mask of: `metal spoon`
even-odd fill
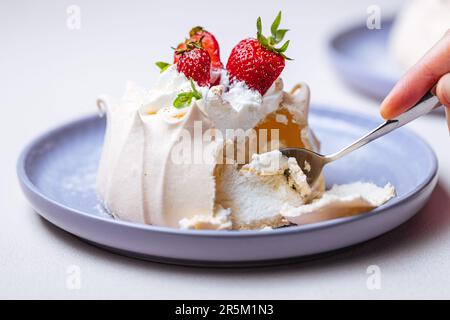
[[[367,134],[343,149],[335,153],[328,155],[324,155],[302,148],[285,148],[280,150],[286,157],[294,157],[302,168],[307,177],[307,181],[311,186],[316,181],[325,165],[344,156],[374,140],[428,113],[435,108],[441,105],[441,104],[437,97],[433,94],[434,90],[433,89],[422,97],[420,101],[412,107],[394,119],[388,120]]]

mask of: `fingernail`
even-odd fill
[[[385,119],[389,119],[390,115],[387,100],[387,96],[381,103],[380,108],[380,112],[381,116]]]

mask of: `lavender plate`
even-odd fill
[[[394,20],[390,19],[382,22],[382,28],[370,30],[364,25],[355,26],[339,32],[329,39],[328,49],[331,60],[337,72],[341,77],[345,81],[353,88],[367,95],[380,100],[384,98],[400,78],[403,71],[391,57],[388,50],[388,41],[393,22]]]
[[[18,176],[22,189],[35,211],[51,223],[93,244],[126,255],[156,261],[188,265],[209,266],[237,266],[274,264],[312,256],[354,245],[378,236],[398,226],[410,218],[424,206],[437,181],[437,160],[434,153],[426,143],[406,129],[399,129],[327,167],[325,173],[328,185],[359,180],[371,181],[379,185],[390,182],[396,187],[397,197],[373,211],[356,216],[301,226],[297,226],[265,231],[187,231],[175,229],[137,224],[115,220],[102,210],[95,193],[95,180],[105,127],[105,120],[94,115],[63,125],[35,139],[24,149],[17,163]],[[381,120],[320,106],[313,106],[310,121],[318,136],[322,140],[324,153],[337,150],[377,125]]]
[[[361,25],[349,28],[339,32],[330,38],[328,45],[328,50],[331,61],[338,75],[352,88],[368,96],[380,101],[386,96],[405,71],[394,61],[389,52],[388,47],[388,42],[393,23],[393,18],[382,21],[382,29],[376,29],[370,30],[365,25]],[[444,108],[440,107],[431,112],[437,114],[444,115]]]

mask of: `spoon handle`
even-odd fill
[[[376,139],[428,113],[435,108],[441,105],[439,99],[430,91],[422,97],[418,103],[397,117],[387,121],[376,128],[350,145],[335,153],[325,157],[325,162],[327,163],[338,159]]]

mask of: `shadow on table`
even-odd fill
[[[305,261],[275,266],[251,268],[211,268],[189,267],[157,263],[130,258],[109,252],[83,242],[74,236],[62,230],[41,218],[42,225],[59,240],[64,242],[69,247],[74,247],[89,254],[95,255],[97,259],[104,259],[108,264],[115,263],[125,265],[130,268],[146,269],[155,268],[162,272],[175,272],[179,273],[219,275],[245,274],[249,277],[257,277],[263,275],[274,275],[280,272],[293,271],[305,271],[311,268],[318,272],[322,268],[330,268],[356,262],[360,260],[370,260],[379,261],[385,256],[390,257],[400,252],[423,246],[427,243],[450,229],[450,193],[439,182],[433,192],[429,201],[422,210],[406,223],[395,229],[379,237],[358,245],[340,250],[324,256]]]

